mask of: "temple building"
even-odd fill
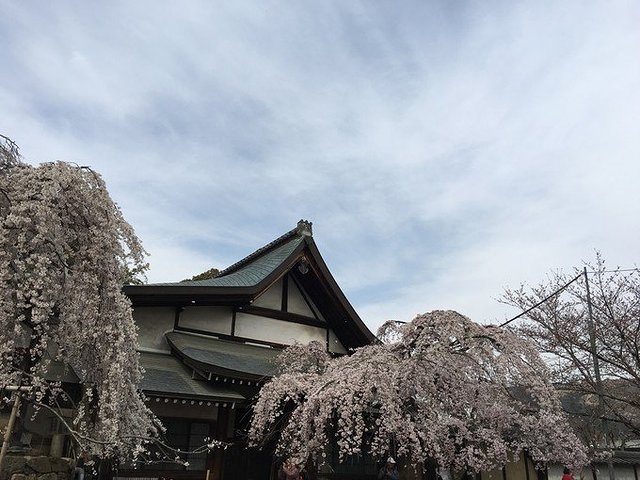
[[[273,480],[277,478],[273,446],[264,449],[248,448],[246,435],[251,418],[252,404],[262,385],[276,373],[273,360],[287,345],[320,341],[332,355],[345,355],[352,349],[372,343],[375,339],[348,301],[328,269],[313,239],[311,222],[301,220],[295,228],[222,271],[214,278],[196,281],[126,286],[124,290],[132,302],[134,319],[137,325],[140,359],[145,371],[141,386],[150,408],[166,428],[164,440],[173,447],[187,453],[214,439],[227,443],[230,447],[186,456],[187,466],[176,462],[152,462],[127,465],[109,463],[94,480]],[[40,474],[49,475],[58,457],[79,456],[60,418],[70,421],[74,415],[73,404],[62,399],[56,416],[42,410],[36,417],[32,407],[27,408],[9,450],[15,456],[29,455],[44,465]],[[504,466],[469,477],[458,471],[452,478],[482,480],[560,480],[563,466],[551,464],[546,471],[537,470],[526,454]],[[377,464],[367,455],[353,456],[343,463],[339,463],[332,445],[327,445],[328,464],[313,480],[371,480],[377,478]],[[615,472],[615,480],[639,480],[640,453],[635,442],[632,449],[614,451],[610,461],[599,458],[585,478],[606,478],[609,469]],[[54,361],[49,364],[46,379],[60,383],[71,398],[81,398],[80,379],[69,367]],[[403,480],[437,480],[435,464],[427,461],[423,469],[408,468],[401,473]],[[586,417],[581,397],[562,396],[565,409],[581,422]],[[0,430],[7,425],[8,411],[0,409]],[[59,478],[71,478],[61,472]]]
[[[186,451],[203,444],[206,437],[231,442],[233,446],[225,450],[217,449],[207,454],[191,455],[187,467],[174,464],[139,465],[135,470],[119,470],[118,477],[193,479],[268,479],[274,471],[272,452],[246,448],[246,433],[251,414],[251,403],[263,383],[274,374],[273,358],[284,348],[294,343],[322,342],[330,353],[340,355],[371,342],[375,338],[349,303],[328,269],[313,239],[311,222],[301,220],[295,228],[207,280],[127,286],[124,291],[132,301],[135,321],[138,327],[141,362],[146,371],[142,385],[150,407],[167,428],[166,439],[173,446]],[[363,464],[358,471],[368,470]]]

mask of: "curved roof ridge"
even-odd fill
[[[259,254],[244,262],[232,271],[222,276],[218,275],[209,279],[199,280],[191,280],[178,282],[159,284],[150,284],[149,286],[197,287],[249,287],[257,285],[275,271],[302,247],[305,237],[297,235],[293,235],[278,243],[273,247],[263,251]]]
[[[254,259],[275,248],[296,235],[303,236],[311,236],[311,229],[312,223],[302,219],[298,223],[296,227],[267,244],[221,271],[215,278],[219,278],[234,272],[253,260]]]
[[[232,273],[237,270],[238,270],[246,264],[258,257],[271,250],[298,234],[296,229],[292,229],[271,242],[261,247],[250,254],[221,271],[215,278],[219,278]]]

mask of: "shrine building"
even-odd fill
[[[295,228],[222,271],[213,279],[127,286],[123,289],[132,302],[135,321],[138,327],[141,363],[146,372],[141,386],[151,409],[161,420],[166,428],[166,441],[185,452],[203,444],[207,437],[233,443],[227,450],[216,449],[207,454],[190,455],[187,467],[172,463],[141,465],[134,469],[120,469],[116,476],[149,480],[162,478],[212,480],[273,478],[274,460],[272,451],[246,448],[246,434],[251,415],[251,405],[260,388],[275,372],[274,359],[283,348],[294,343],[322,342],[330,354],[341,355],[372,342],[375,338],[352,307],[328,269],[313,239],[311,222],[301,220]],[[357,472],[375,474],[375,465],[357,465]]]

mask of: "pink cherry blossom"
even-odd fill
[[[277,435],[277,452],[301,465],[309,460],[319,465],[325,462],[329,444],[337,448],[341,459],[367,451],[381,459],[391,454],[417,466],[429,458],[454,469],[478,472],[502,465],[526,451],[539,466],[551,461],[576,466],[587,463],[586,450],[571,429],[562,410],[546,366],[531,343],[499,327],[480,325],[453,311],[435,311],[417,317],[407,325],[385,324],[380,333],[385,338],[395,338],[393,342],[376,344],[357,349],[353,354],[328,360],[323,364],[318,359],[318,345],[311,344],[306,350],[297,344],[283,354],[289,359],[295,351],[296,361],[281,361],[282,371],[262,388],[256,403],[249,437],[255,446]],[[310,369],[299,368],[310,364]]]
[[[120,210],[110,197],[102,178],[92,170],[61,162],[32,166],[21,162],[14,151],[3,147],[0,152],[0,385],[20,384],[32,386],[33,400],[49,399],[62,391],[45,381],[45,371],[53,358],[68,365],[80,376],[85,391],[72,424],[79,432],[100,442],[87,445],[103,455],[132,449],[131,436],[154,436],[159,428],[138,389],[142,373],[136,350],[136,327],[133,321],[130,303],[121,289],[130,271],[145,271],[144,251],[132,228],[124,219]]]

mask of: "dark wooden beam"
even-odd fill
[[[293,323],[308,325],[322,328],[326,328],[326,323],[318,319],[292,313],[269,309],[261,307],[248,306],[237,307],[236,311],[253,315],[287,321]]]
[[[247,304],[253,299],[253,295],[233,294],[228,292],[225,294],[177,294],[171,295],[159,294],[127,295],[132,303],[133,307],[146,306],[233,306]]]
[[[282,281],[282,292],[281,311],[283,312],[287,312],[288,308],[288,283],[289,275],[287,274],[283,276]]]
[[[250,343],[268,346],[280,349],[286,348],[289,345],[266,341],[257,339],[235,336],[203,330],[179,326],[173,329],[177,332],[185,332],[198,334],[200,335],[214,337],[222,340],[226,340],[236,342]]]

